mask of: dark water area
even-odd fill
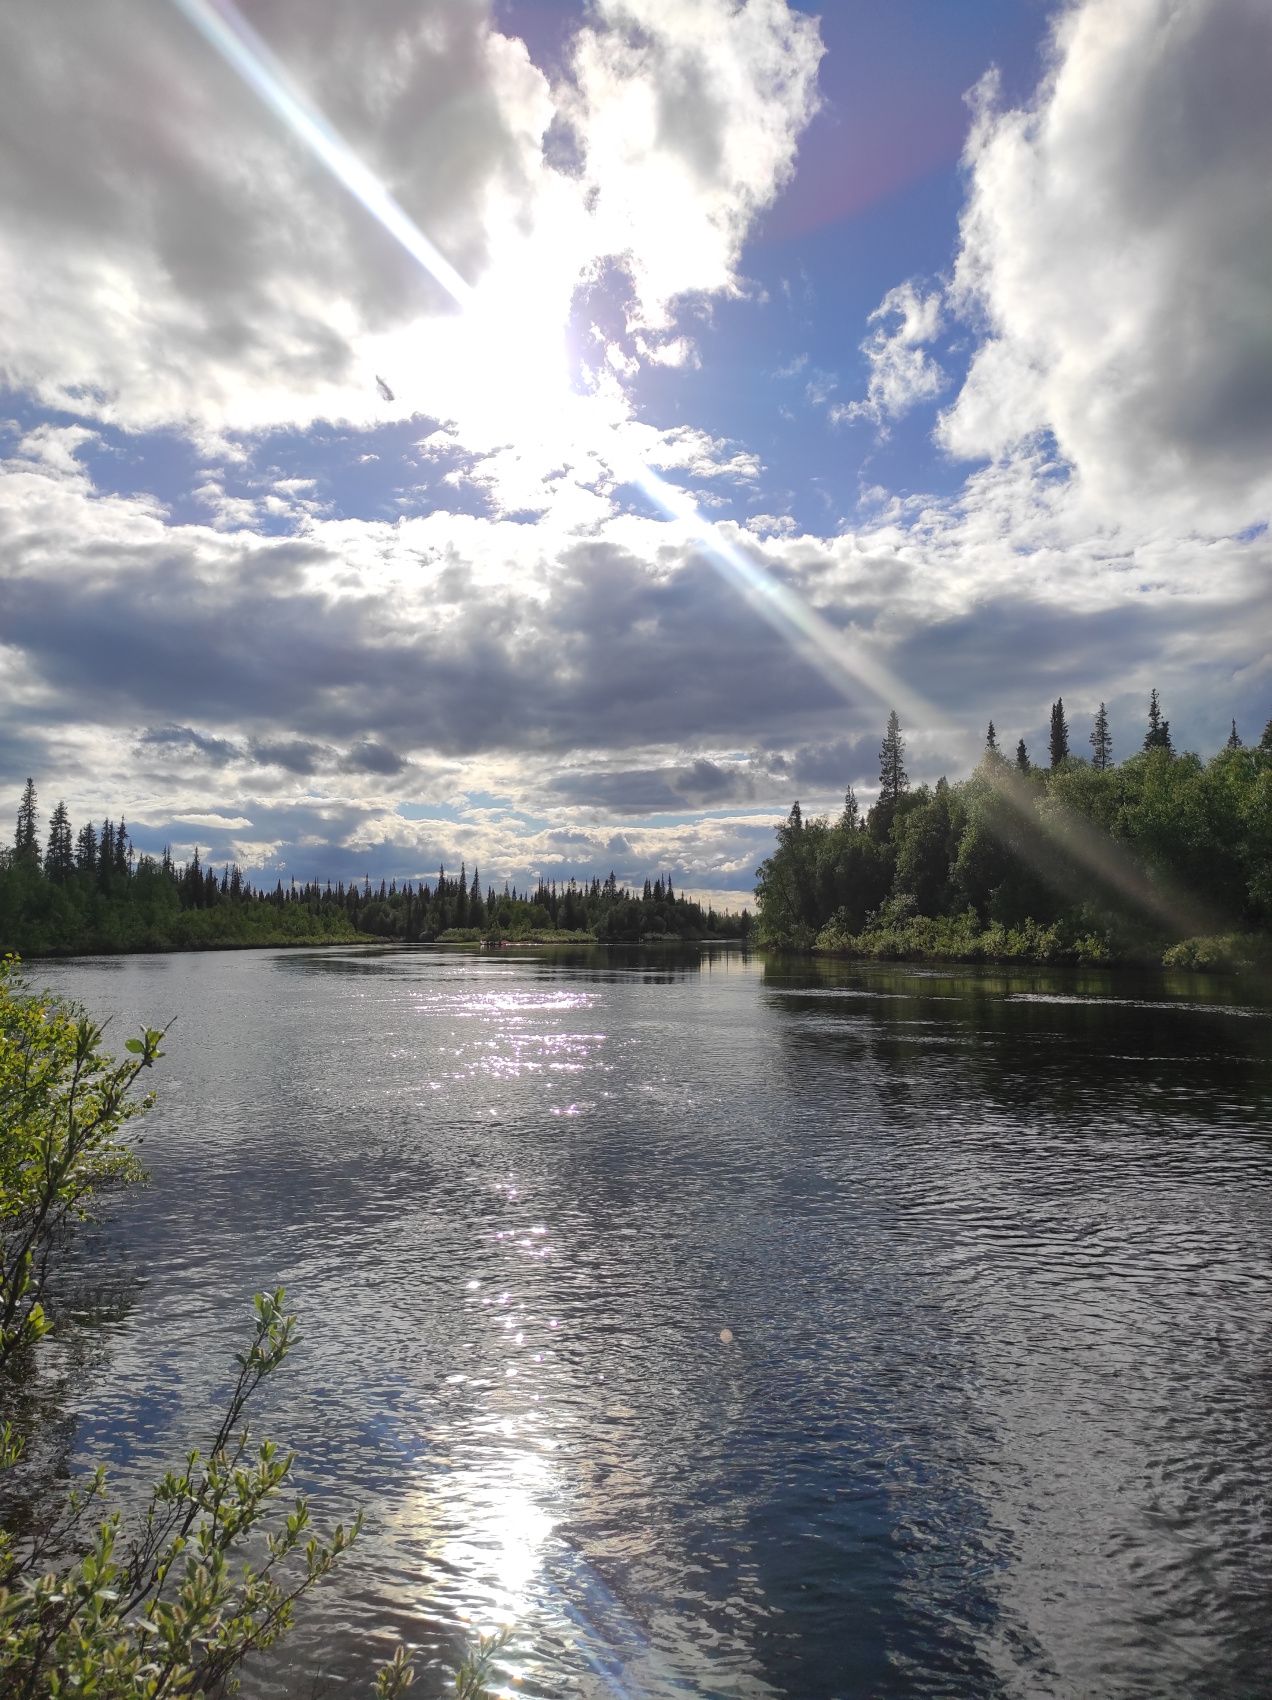
[[[144,1149],[152,1184],[117,1201],[77,1254],[103,1295],[83,1334],[64,1429],[76,1468],[103,1459],[125,1495],[205,1435],[257,1288],[286,1284],[304,1338],[257,1413],[257,1427],[293,1448],[319,1525],[363,1507],[368,1531],[349,1563],[313,1595],[291,1640],[244,1677],[247,1696],[367,1692],[367,1667],[402,1639],[421,1650],[420,1696],[439,1695],[469,1626],[517,1623],[503,1678],[520,1694],[596,1696],[1253,1696],[1272,1692],[1272,1005],[1235,981],[769,962],[735,952],[346,949],[37,963],[30,976],[116,1018],[112,1038],[174,1018]]]

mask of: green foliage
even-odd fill
[[[132,1095],[137,1077],[161,1056],[162,1031],[148,1030],[127,1042],[128,1060],[118,1064],[101,1052],[101,1030],[85,1017],[55,1001],[28,996],[18,978],[16,962],[11,956],[0,963],[0,1372],[49,1330],[41,1296],[43,1272],[65,1226],[85,1212],[92,1193],[110,1181],[135,1177],[139,1172],[128,1131],[129,1121],[149,1106],[150,1099]]]
[[[140,1523],[128,1531],[119,1512],[107,1510],[104,1472],[98,1470],[86,1488],[74,1491],[55,1525],[24,1546],[6,1535],[0,1550],[0,1652],[12,1693],[55,1700],[74,1694],[98,1700],[157,1700],[161,1696],[194,1696],[218,1690],[251,1652],[273,1645],[291,1626],[297,1600],[330,1570],[360,1532],[360,1519],[322,1539],[310,1533],[307,1503],[299,1497],[286,1512],[274,1510],[293,1463],[268,1440],[253,1446],[242,1420],[246,1405],[262,1381],[279,1367],[296,1341],[295,1318],[285,1312],[282,1289],[255,1297],[255,1328],[224,1415],[206,1456],[196,1451],[155,1485]],[[261,1553],[254,1563],[241,1555],[250,1539]],[[17,1455],[10,1431],[6,1431],[10,1461]]]
[[[1163,964],[1170,968],[1204,971],[1250,971],[1272,967],[1272,941],[1245,934],[1229,934],[1188,938],[1171,947],[1164,953]]]
[[[248,1655],[272,1645],[291,1627],[297,1602],[336,1565],[360,1532],[361,1518],[322,1537],[311,1532],[307,1501],[281,1502],[294,1459],[266,1439],[253,1443],[244,1419],[248,1403],[296,1345],[296,1322],[281,1290],[255,1295],[253,1331],[225,1409],[206,1452],[195,1451],[156,1483],[141,1514],[128,1520],[108,1503],[105,1472],[100,1469],[55,1509],[44,1508],[31,1533],[0,1529],[0,1693],[38,1700],[163,1700],[223,1693]],[[139,1175],[129,1125],[152,1101],[134,1092],[138,1076],[161,1058],[162,1031],[148,1029],[126,1042],[127,1060],[118,1063],[100,1050],[101,1029],[70,1007],[30,994],[18,979],[16,961],[5,959],[0,977],[0,1398],[16,1385],[50,1324],[43,1301],[50,1261],[102,1185]],[[456,1693],[477,1700],[504,1638],[479,1643],[456,1677]],[[409,1687],[414,1673],[402,1650],[376,1677],[376,1695],[389,1700]],[[26,1441],[7,1416],[0,1425],[0,1476],[19,1465]]]
[[[1156,959],[1183,938],[1245,937],[1246,945],[1212,951],[1216,963],[1255,960],[1272,924],[1272,750],[1230,743],[1207,763],[1158,743],[1117,766],[1084,763],[1064,754],[1050,770],[1034,769],[1023,755],[1012,765],[990,747],[969,779],[880,798],[862,824],[853,810],[834,823],[793,813],[778,831],[775,852],[757,869],[758,937],[772,947],[847,951],[865,956],[1090,962]],[[1107,728],[1097,719],[1096,753],[1108,757]]]

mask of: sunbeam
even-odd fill
[[[531,429],[541,441],[546,421],[556,422],[561,440],[604,462],[621,482],[637,487],[667,518],[684,526],[718,575],[810,665],[850,702],[865,694],[925,725],[936,717],[933,708],[858,638],[850,639],[834,628],[799,594],[722,535],[689,498],[639,458],[613,446],[614,433],[599,430],[590,398],[572,391],[563,357],[563,338],[544,337],[544,326],[527,326],[515,312],[463,277],[412,219],[306,95],[231,0],[171,0],[181,13],[324,167],[463,310],[464,351],[475,377],[475,394],[497,402],[503,427],[524,440]],[[389,374],[393,390],[400,388],[397,374]]]

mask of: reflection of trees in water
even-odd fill
[[[802,1243],[821,1250],[816,1280],[838,1280],[845,1321],[870,1369],[840,1389],[849,1411],[878,1398],[881,1423],[903,1436],[911,1483],[875,1482],[912,1564],[884,1618],[904,1638],[907,1613],[921,1620],[954,1577],[947,1629],[993,1671],[977,1692],[1026,1679],[1042,1691],[1137,1692],[1147,1670],[1174,1692],[1247,1693],[1253,1664],[1251,1619],[1234,1602],[1233,1577],[1268,1577],[1265,1538],[1251,1510],[1272,1467],[1266,1412],[1266,1365],[1250,1347],[1264,1337],[1272,1184],[1265,1106],[1272,1065],[1270,1012],[1241,1004],[1241,987],[1119,975],[868,969],[842,963],[774,963],[763,979],[783,1092],[799,1110],[783,1131],[782,1156],[795,1193],[814,1175],[834,1205]],[[1194,1627],[1164,1663],[1159,1626],[1165,1613]],[[927,1608],[912,1583],[935,1565]],[[869,1504],[869,1471],[854,1484]]]

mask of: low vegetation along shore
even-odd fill
[[[1272,967],[1272,721],[1254,748],[1244,746],[1234,725],[1226,747],[1208,759],[1176,752],[1155,691],[1139,751],[1115,765],[1108,717],[1102,705],[1090,732],[1091,759],[1074,755],[1062,699],[1053,706],[1048,764],[1035,765],[1022,740],[1011,758],[1003,752],[991,721],[981,762],[966,780],[911,788],[905,766],[905,738],[894,712],[880,748],[880,797],[864,815],[849,788],[839,819],[804,818],[797,801],[777,834],[778,846],[757,872],[757,942],[772,948],[830,953],[876,960],[1109,964],[1130,963],[1205,970]]]

